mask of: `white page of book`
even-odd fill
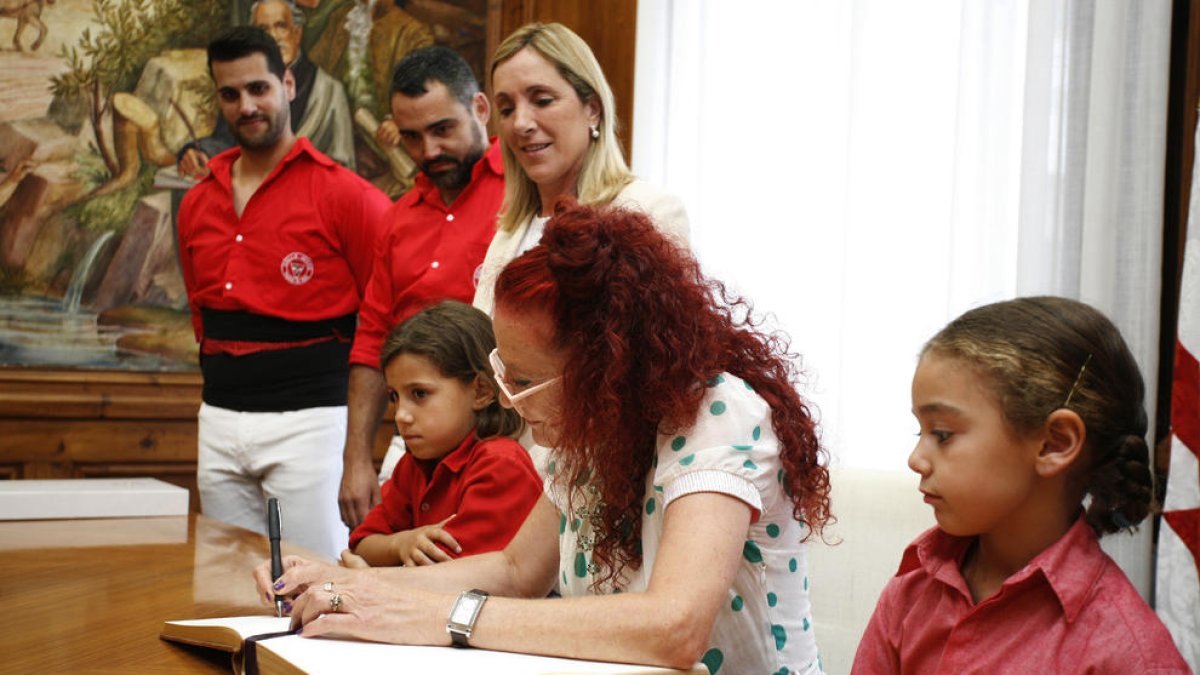
[[[288,631],[291,619],[287,617],[263,616],[243,616],[241,617],[231,617],[204,619],[167,621],[167,623],[185,626],[216,626],[227,627],[237,632],[243,639],[250,636]]]
[[[487,673],[491,675],[582,675],[603,674],[626,675],[662,675],[708,671],[701,666],[697,670],[685,671],[655,667],[569,659],[476,649],[459,649],[448,647],[409,646],[303,637],[292,635],[258,642],[260,674],[269,675],[271,671],[264,666],[263,650],[269,650],[298,669],[311,675],[343,675],[351,665],[355,675],[410,673]]]

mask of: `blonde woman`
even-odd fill
[[[625,162],[617,136],[618,125],[613,94],[590,47],[576,34],[561,24],[533,23],[518,29],[498,46],[491,65],[493,107],[498,120],[505,167],[506,193],[496,233],[480,269],[474,304],[487,313],[492,313],[494,281],[507,263],[537,243],[559,197],[570,196],[585,205],[613,205],[647,213],[656,227],[679,242],[687,242],[689,222],[681,200],[634,176]]]

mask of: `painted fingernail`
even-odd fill
[[[285,586],[285,582],[281,580],[274,582],[273,588],[276,590],[280,590]]]
[[[301,627],[295,631],[295,634],[299,635],[303,633],[303,628]]]
[[[292,605],[289,601],[284,601],[283,605],[284,609],[285,612],[290,613],[292,610]]]
[[[270,602],[271,600],[271,594],[269,593],[264,593],[264,597],[267,602]]]

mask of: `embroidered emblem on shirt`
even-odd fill
[[[292,252],[283,258],[280,268],[282,276],[290,283],[297,286],[302,285],[310,281],[314,274],[314,263],[308,255],[300,252]]]

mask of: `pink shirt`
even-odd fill
[[[936,527],[924,533],[906,549],[897,574],[885,588],[859,646],[852,672],[856,674],[895,673],[1190,673],[1167,631],[1118,567],[1100,548],[1094,532],[1081,517],[1064,536],[1005,581],[997,593],[975,606],[959,565],[973,539],[950,536]]]

